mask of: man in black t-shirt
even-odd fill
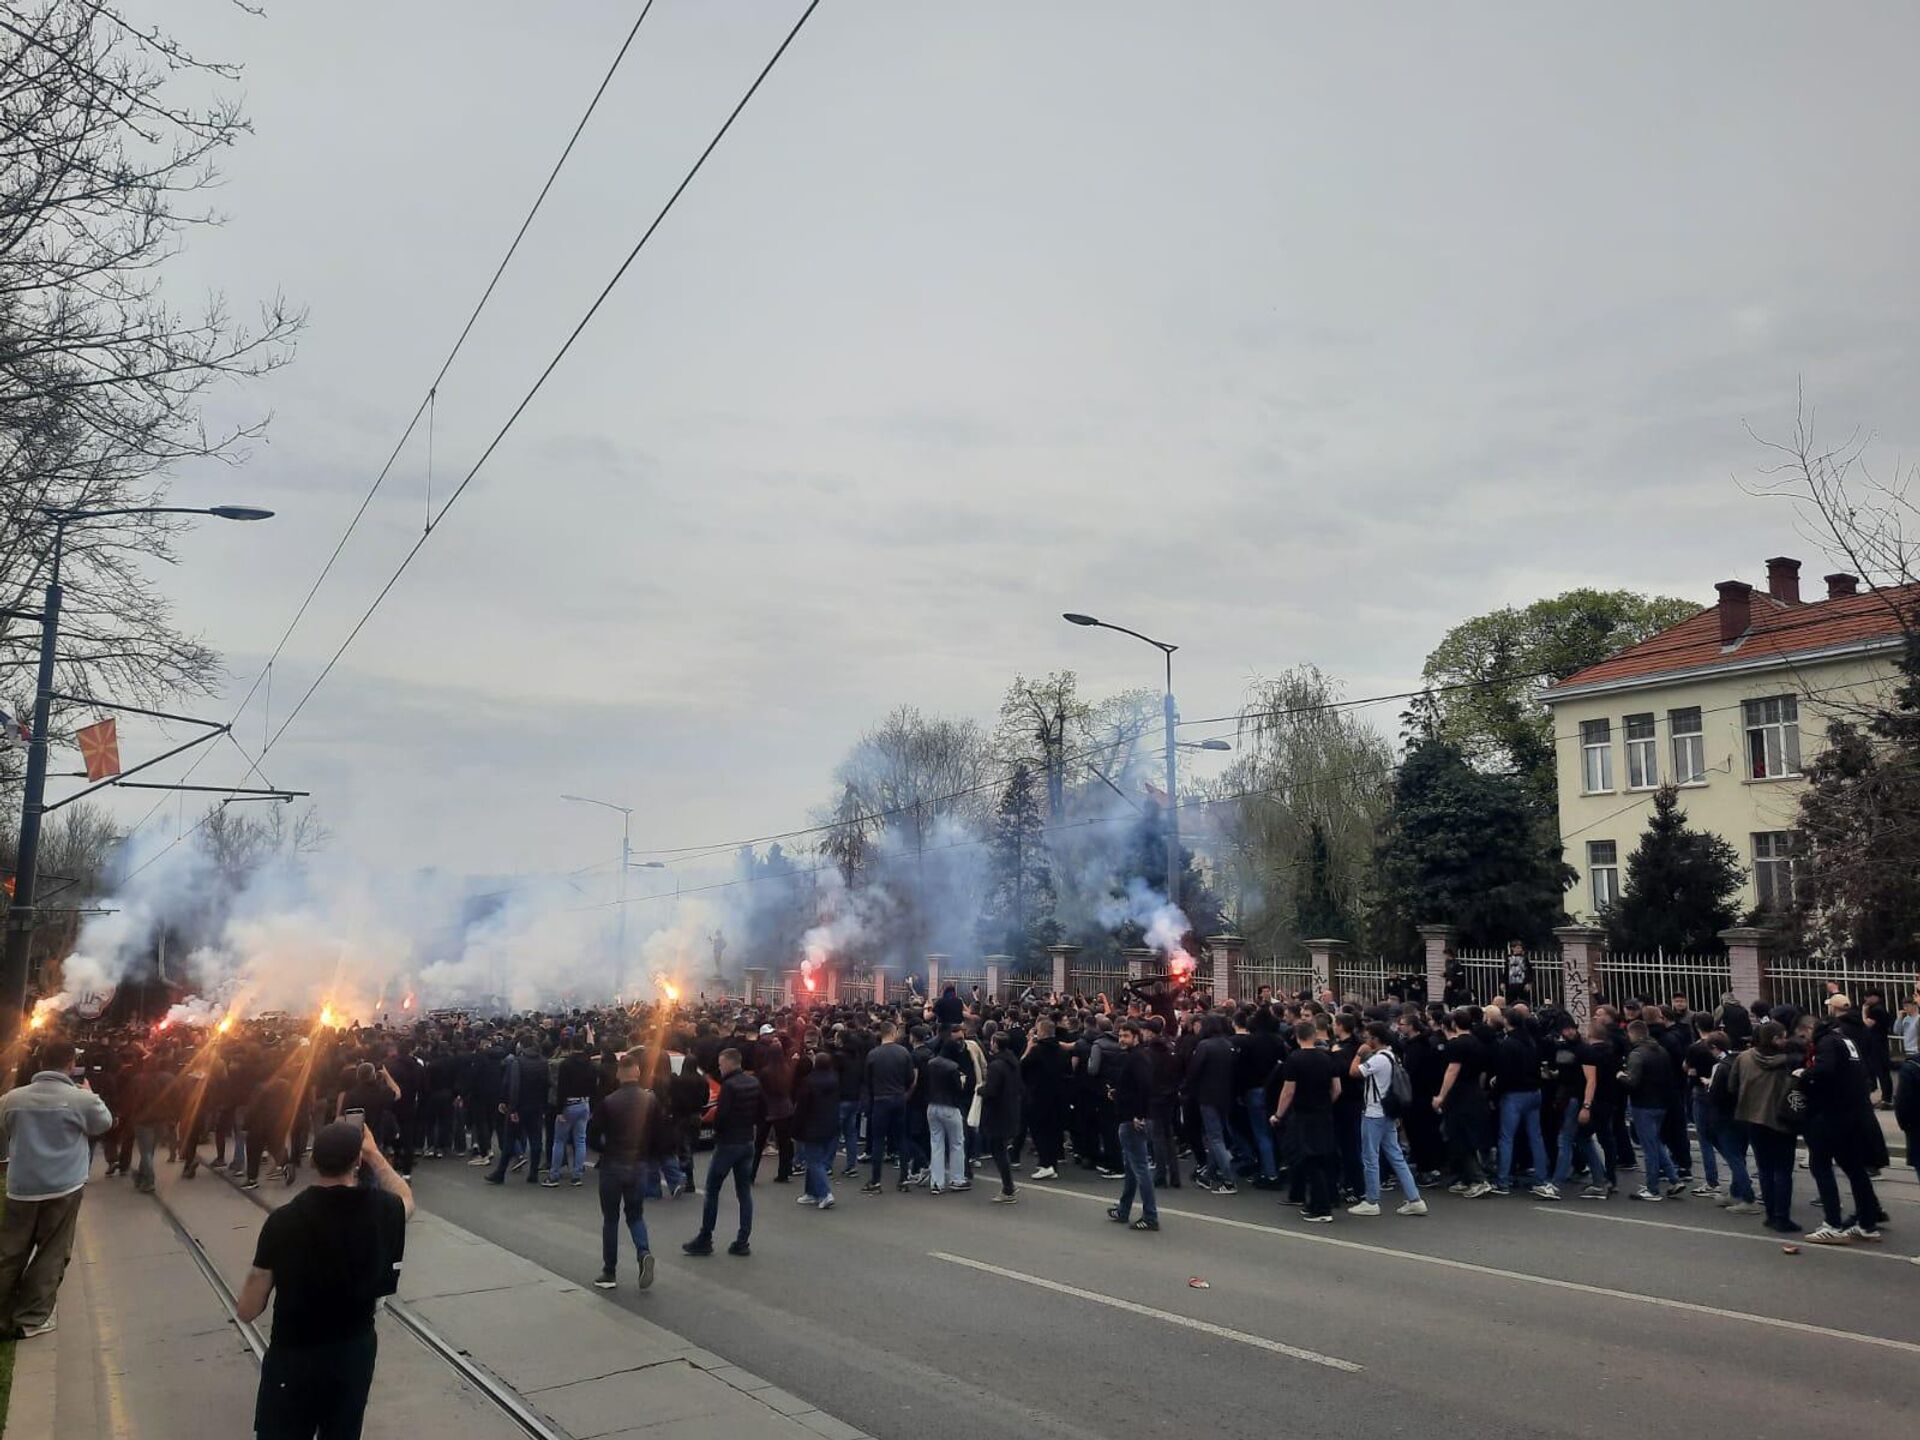
[[[269,1347],[262,1364],[254,1424],[257,1440],[358,1440],[377,1356],[374,1317],[377,1300],[394,1292],[404,1251],[405,1223],[413,1208],[411,1191],[383,1156],[370,1131],[358,1121],[339,1121],[324,1127],[315,1137],[312,1154],[316,1177],[311,1186],[269,1217],[261,1230],[252,1267],[235,1306],[240,1319],[249,1323],[263,1313],[270,1296],[277,1296]],[[375,1181],[370,1187],[356,1184],[356,1169],[364,1162]]]
[[[1317,1048],[1318,1032],[1313,1022],[1304,1020],[1296,1024],[1294,1031],[1298,1046],[1281,1064],[1282,1084],[1272,1122],[1279,1127],[1291,1111],[1294,1117],[1292,1133],[1296,1162],[1305,1172],[1305,1201],[1302,1217],[1317,1224],[1332,1222],[1333,1195],[1339,1155],[1334,1120],[1334,1107],[1341,1094],[1340,1063],[1331,1049]]]

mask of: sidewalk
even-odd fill
[[[257,1376],[251,1353],[187,1250],[154,1203],[123,1183],[90,1185],[82,1206],[74,1253],[61,1290],[54,1334],[19,1344],[5,1440],[67,1440],[81,1436],[117,1440],[172,1440],[178,1436],[249,1433]]]
[[[408,1313],[509,1389],[556,1430],[576,1440],[818,1440],[870,1440],[863,1433],[760,1378],[516,1254],[423,1210],[409,1223],[407,1256],[397,1299]],[[381,1359],[366,1431],[370,1440],[389,1435],[415,1440],[492,1435],[449,1411],[443,1402],[422,1403],[419,1383],[444,1389],[458,1377],[391,1317],[383,1318]],[[189,1183],[170,1170],[161,1180],[162,1193],[233,1284],[245,1268],[263,1211],[296,1193],[270,1182],[245,1195],[212,1171]],[[392,1363],[405,1353],[426,1370],[418,1383],[398,1379]],[[485,1420],[508,1426],[496,1409]],[[405,1424],[390,1411],[405,1404]]]

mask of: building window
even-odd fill
[[[1613,788],[1610,721],[1604,719],[1584,721],[1580,724],[1583,749],[1583,786],[1586,793],[1610,792]]]
[[[1591,890],[1595,913],[1604,913],[1619,900],[1619,878],[1616,842],[1608,841],[1588,842],[1587,849]]]
[[[1796,848],[1794,833],[1784,832],[1757,832],[1752,835],[1755,888],[1761,908],[1772,911],[1785,910],[1792,904],[1794,889],[1794,859]]]
[[[1655,721],[1653,713],[1625,716],[1623,723],[1626,743],[1627,781],[1629,789],[1655,789],[1659,783]]]
[[[1750,779],[1764,779],[1800,774],[1800,750],[1796,699],[1791,695],[1743,702]]]
[[[1700,707],[1688,707],[1671,710],[1669,716],[1672,744],[1674,780],[1677,785],[1704,783],[1706,776],[1702,714]]]

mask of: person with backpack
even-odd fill
[[[1699,1103],[1698,1120],[1704,1158],[1717,1154],[1726,1161],[1729,1178],[1728,1194],[1718,1202],[1731,1214],[1749,1215],[1761,1213],[1747,1163],[1747,1140],[1735,1117],[1734,1065],[1737,1059],[1729,1036],[1724,1031],[1710,1030],[1701,1039],[1712,1059]]]
[[[1795,1084],[1794,1070],[1800,1065],[1801,1053],[1788,1045],[1785,1027],[1769,1018],[1755,1024],[1752,1047],[1740,1053],[1731,1069],[1732,1114],[1753,1152],[1765,1216],[1764,1227],[1781,1234],[1798,1233],[1802,1228],[1790,1217],[1797,1141],[1787,1099]]]
[[[1360,1155],[1365,1197],[1348,1207],[1347,1214],[1366,1217],[1379,1215],[1381,1155],[1385,1156],[1406,1199],[1396,1212],[1401,1216],[1416,1217],[1429,1213],[1399,1142],[1397,1130],[1400,1119],[1410,1112],[1412,1101],[1411,1080],[1392,1049],[1390,1027],[1380,1020],[1367,1023],[1360,1046],[1349,1067],[1349,1074],[1362,1091]]]

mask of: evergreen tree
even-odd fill
[[[986,952],[1012,956],[1017,969],[1030,972],[1044,961],[1046,947],[1059,940],[1060,928],[1055,917],[1056,896],[1034,773],[1025,763],[1016,765],[992,819],[989,840],[989,885],[979,926],[979,938]]]
[[[1128,838],[1109,893],[1117,900],[1124,900],[1136,883],[1162,895],[1167,889],[1166,844],[1166,814],[1164,801],[1149,800]],[[1183,942],[1191,952],[1205,936],[1218,933],[1224,928],[1223,909],[1219,898],[1197,866],[1193,852],[1181,843],[1177,849],[1176,894],[1173,899],[1191,925]],[[1138,925],[1128,921],[1113,935],[1120,948],[1134,948],[1144,944],[1144,932]]]
[[[1796,905],[1786,918],[1797,939],[1830,959],[1861,959],[1905,971],[1920,969],[1920,785],[1920,611],[1908,621],[1905,646],[1898,663],[1901,679],[1887,705],[1866,714],[1830,719],[1826,747],[1805,767],[1809,784],[1801,796],[1798,827],[1803,849],[1796,861]]]
[[[1329,938],[1350,939],[1351,926],[1345,907],[1336,892],[1332,853],[1324,827],[1316,820],[1311,822],[1306,847],[1295,871],[1295,932],[1302,939]]]
[[[1649,826],[1627,863],[1624,893],[1604,918],[1613,949],[1630,953],[1662,952],[1697,953],[1720,949],[1719,932],[1735,923],[1735,900],[1745,879],[1739,855],[1724,838],[1692,829],[1678,803],[1678,793],[1670,784],[1657,791]]]
[[[1565,922],[1562,896],[1576,874],[1562,862],[1559,841],[1543,842],[1540,809],[1524,779],[1476,770],[1456,743],[1431,735],[1414,742],[1398,771],[1385,835],[1375,857],[1374,945],[1391,958],[1409,957],[1420,949],[1416,925],[1447,922],[1459,927],[1464,944],[1491,947],[1516,938],[1532,946],[1546,944],[1555,925]]]

